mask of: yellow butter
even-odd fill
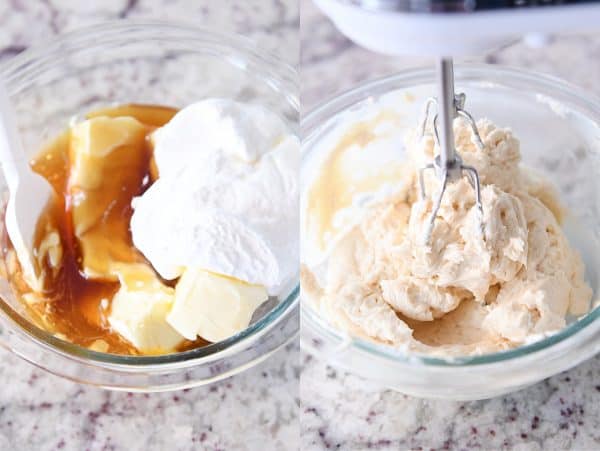
[[[262,286],[248,284],[233,278],[223,276],[200,269],[187,268],[181,277],[175,289],[175,300],[172,310],[166,318],[170,325],[187,339],[194,340],[198,336],[212,342],[217,342],[232,336],[248,327],[253,313],[268,297],[266,289]]]
[[[144,264],[116,264],[111,267],[112,272],[118,276],[121,286],[113,298],[109,320],[111,327],[143,353],[157,353],[173,351],[179,343],[183,342],[183,337],[168,324],[166,318],[174,303],[175,292],[173,288],[163,285],[151,269]]]

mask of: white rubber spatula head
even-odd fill
[[[52,188],[46,180],[31,170],[18,133],[14,114],[4,84],[0,80],[0,165],[8,186],[10,195],[6,211],[5,223],[7,232],[16,252],[25,280],[33,290],[38,291],[42,289],[42,284],[33,253],[33,243],[37,221],[52,194]]]

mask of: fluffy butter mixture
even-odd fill
[[[484,224],[483,234],[477,216],[474,192],[466,178],[449,184],[441,205],[429,245],[424,244],[423,236],[439,184],[434,175],[426,176],[427,199],[418,200],[417,169],[434,157],[434,141],[430,135],[418,140],[415,133],[407,138],[408,161],[395,168],[400,177],[396,192],[372,202],[332,240],[326,255],[326,274],[319,280],[313,266],[304,265],[302,274],[303,292],[331,322],[353,334],[419,353],[439,355],[463,355],[487,353],[518,346],[534,336],[559,330],[566,325],[566,314],[581,315],[588,311],[592,291],[584,280],[584,266],[578,253],[571,248],[560,226],[562,211],[556,192],[548,181],[520,165],[519,142],[508,129],[499,128],[487,120],[478,121],[478,128],[485,145],[482,151],[473,143],[470,129],[459,118],[454,125],[457,149],[465,163],[477,169],[481,178]],[[331,227],[310,227],[321,222],[314,217],[324,210],[318,201],[328,194],[319,189],[319,180],[328,176],[327,166],[323,168],[308,196],[306,217],[310,234],[307,239],[319,241],[318,232],[332,238]],[[384,133],[371,138],[370,146],[386,145],[389,139]]]

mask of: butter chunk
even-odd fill
[[[47,256],[50,266],[55,269],[59,267],[62,261],[63,251],[60,237],[58,231],[51,231],[45,235],[40,244],[37,251],[40,260]]]
[[[253,312],[269,297],[264,286],[248,284],[239,280],[198,269],[188,268],[181,277],[175,289],[175,302],[172,309],[167,318],[170,325],[188,340],[193,340],[199,336],[211,342],[217,342],[228,338],[245,329],[249,325]]]
[[[134,263],[139,260],[136,253],[131,251],[132,246],[129,229],[129,219],[131,215],[131,199],[138,194],[147,171],[149,156],[146,143],[147,127],[135,119],[127,117],[112,118],[100,116],[77,124],[72,127],[69,146],[69,158],[71,170],[67,186],[74,232],[79,244],[83,258],[82,269],[88,277],[112,280],[116,280],[116,276],[108,271],[111,262]]]
[[[173,351],[179,343],[183,341],[183,337],[178,333],[167,323],[166,318],[174,303],[175,290],[163,284],[149,267],[143,264],[122,264],[113,266],[112,271],[118,275],[121,286],[113,298],[111,312],[108,319],[111,327],[143,353],[154,354]]]
[[[70,158],[72,166],[70,184],[78,186],[84,189],[98,189],[106,185],[106,170],[113,166],[122,166],[136,159],[136,154],[128,155],[128,159],[121,159],[115,162],[111,155],[114,151],[119,151],[128,146],[136,146],[145,139],[147,128],[134,118],[126,117],[110,118],[101,116],[81,122],[73,126],[71,131],[70,152]]]

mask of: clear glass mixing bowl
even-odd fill
[[[112,104],[133,103],[157,104],[181,107],[208,96],[220,96],[264,105],[282,115],[296,132],[299,114],[297,71],[276,57],[258,50],[254,44],[241,37],[226,35],[193,27],[153,23],[122,23],[98,26],[67,34],[39,47],[27,50],[0,68],[16,110],[18,123],[29,158],[38,151],[42,145],[66,127],[72,117]],[[63,341],[31,324],[22,306],[12,293],[7,280],[0,279],[0,345],[43,369],[76,381],[114,389],[149,391],[169,390],[204,384],[230,376],[263,360],[297,336],[299,327],[298,284],[290,288],[277,305],[242,332],[224,341],[190,351],[161,356],[143,357],[122,356],[95,352]],[[6,183],[0,175],[0,190],[6,194]]]
[[[535,168],[554,181],[569,212],[564,227],[571,244],[579,250],[586,265],[586,279],[594,290],[594,301],[600,295],[600,162],[600,101],[587,93],[558,79],[546,75],[495,66],[467,65],[456,68],[457,90],[467,93],[466,109],[476,118],[487,117],[500,126],[510,126],[520,140],[524,164]],[[543,339],[512,350],[487,355],[446,359],[408,355],[392,348],[350,336],[334,328],[314,311],[309,302],[301,302],[301,344],[304,349],[332,364],[389,388],[420,397],[457,399],[466,400],[488,398],[516,390],[572,367],[600,351],[600,306],[581,319],[571,318],[566,329]],[[366,83],[319,106],[302,119],[303,153],[301,176],[303,190],[309,185],[319,156],[313,150],[338,125],[350,116],[355,117],[381,96],[394,92],[393,99],[388,98],[388,104],[405,114],[407,128],[416,126],[426,97],[435,94],[433,70],[414,70]]]

